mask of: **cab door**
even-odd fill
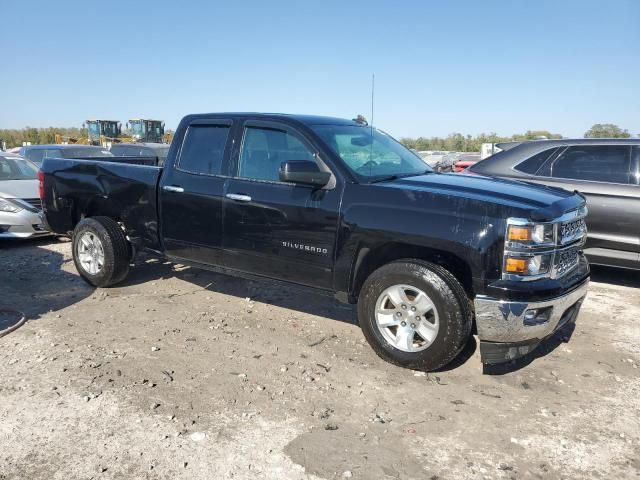
[[[328,170],[313,143],[297,130],[280,122],[249,120],[242,127],[241,146],[234,153],[232,178],[228,181],[223,202],[224,232],[224,264],[229,268],[301,284],[331,289],[334,256],[342,182],[333,175],[332,180],[326,187],[321,188],[282,182],[278,179],[281,162],[293,160],[309,160],[317,162],[321,170]]]
[[[222,257],[223,200],[226,177],[223,173],[230,152],[233,124],[231,119],[214,119],[210,120],[196,120],[188,126],[174,164],[164,168],[160,186],[159,199],[161,234],[165,251],[168,257],[212,265],[221,265]]]

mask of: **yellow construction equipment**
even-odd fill
[[[130,119],[127,124],[127,128],[131,135],[134,141],[141,142],[163,143],[165,140],[165,125],[163,121],[150,119]]]
[[[57,134],[55,136],[55,143],[60,144],[78,144],[107,146],[111,143],[133,143],[138,142],[171,143],[173,136],[172,132],[165,133],[165,125],[163,121],[150,119],[131,119],[127,124],[128,134],[123,135],[120,121],[99,119],[93,119],[91,120],[86,120],[82,127],[87,129],[88,134],[87,138],[77,138],[64,136]]]

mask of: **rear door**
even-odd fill
[[[279,122],[249,120],[243,125],[241,146],[234,153],[234,175],[228,182],[224,207],[224,264],[229,268],[297,283],[329,289],[333,286],[332,277],[334,252],[342,183],[334,177],[328,186],[321,189],[279,181],[279,168],[281,163],[288,160],[307,160],[316,161],[322,170],[328,169],[310,140],[294,128]]]
[[[581,192],[586,195],[589,211],[587,221],[589,231],[586,252],[593,263],[604,263],[621,266],[636,266],[640,255],[640,201],[639,190],[632,167],[630,145],[576,145],[568,147],[556,158],[546,164],[538,174],[548,178],[541,179],[543,183]]]
[[[166,167],[162,176],[159,195],[160,199],[161,236],[166,254],[171,257],[213,265],[221,265],[222,231],[222,202],[226,178],[224,174],[231,145],[233,123],[231,119],[214,119],[210,120],[196,120],[188,126],[174,164]]]

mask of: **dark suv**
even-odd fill
[[[640,269],[640,139],[583,139],[565,140],[539,140],[510,145],[508,149],[498,153],[469,168],[468,173],[524,180],[581,192],[586,196],[589,212],[587,220],[588,226],[588,237],[585,252],[591,263],[625,268]]]

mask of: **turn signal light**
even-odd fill
[[[528,269],[528,262],[526,259],[512,258],[507,258],[506,260],[505,269],[507,273],[513,273],[518,274],[527,273]]]
[[[527,242],[531,240],[532,231],[531,227],[515,226],[511,225],[508,230],[508,240],[510,241],[523,242]]]

